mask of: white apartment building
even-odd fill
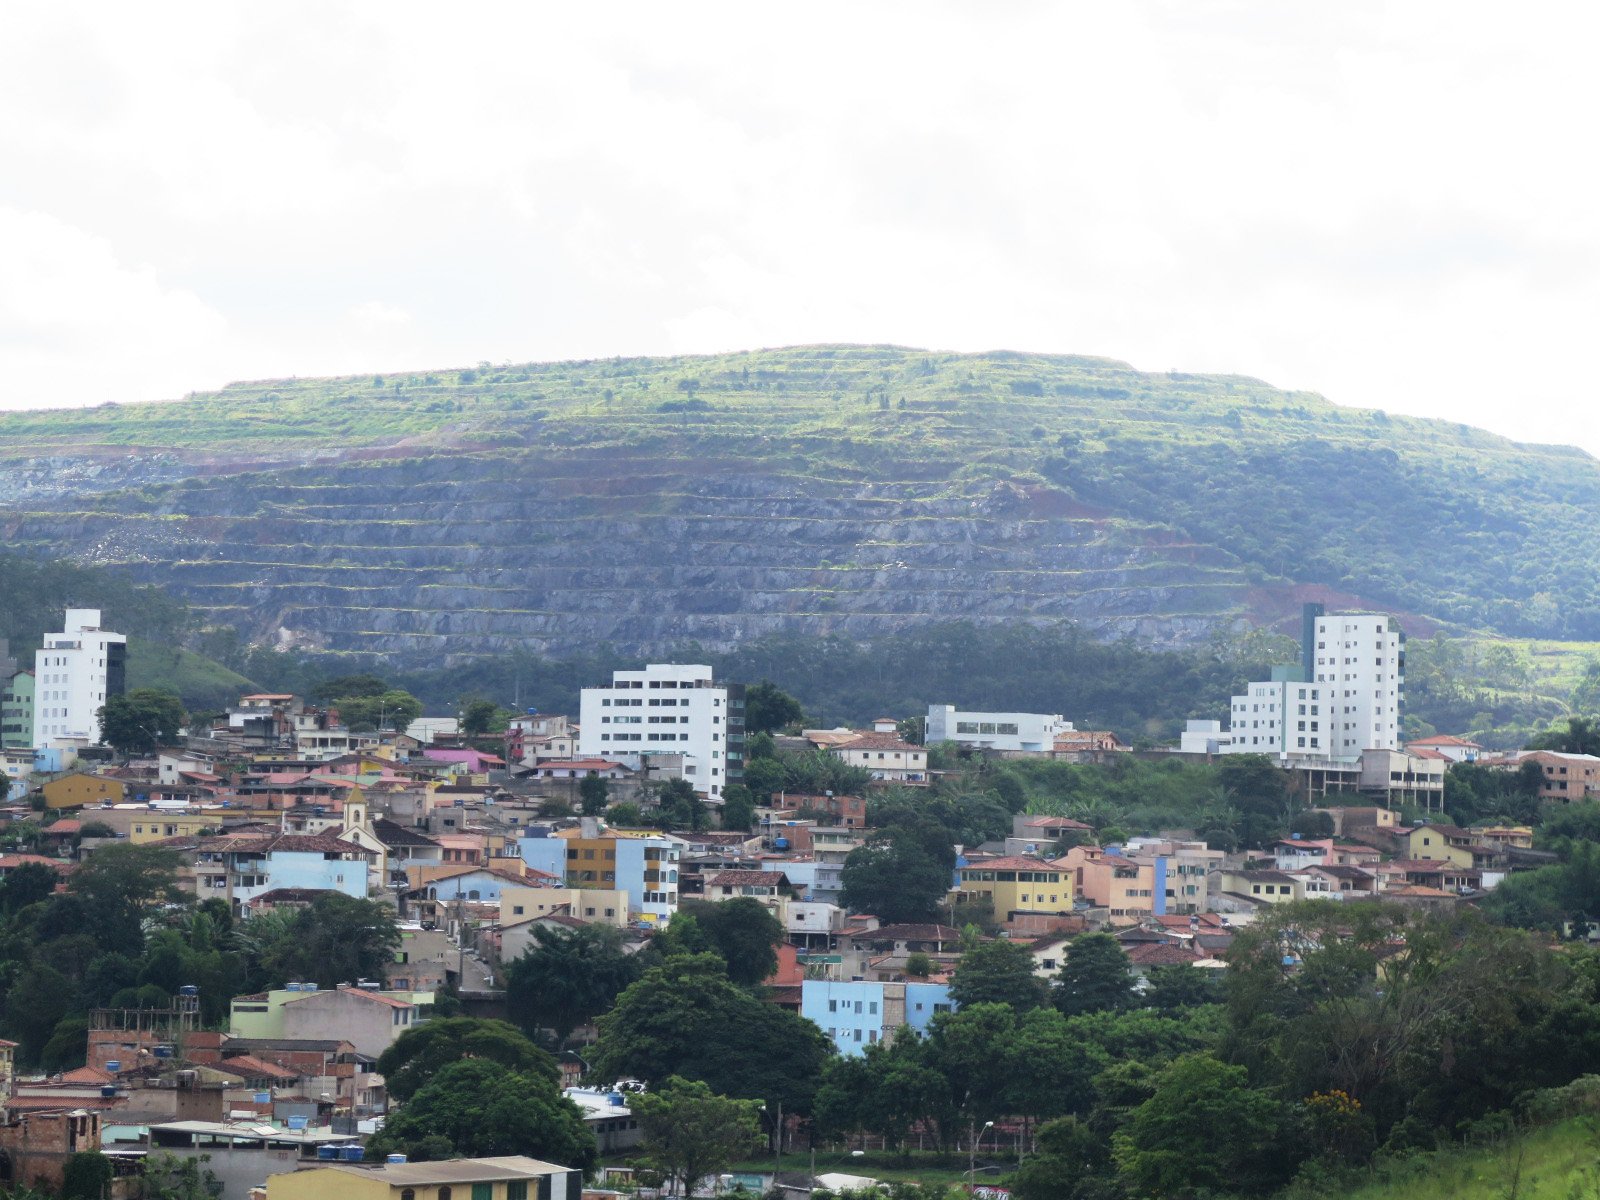
[[[1404,634],[1391,629],[1386,614],[1317,614],[1307,627],[1300,671],[1283,671],[1278,679],[1248,683],[1245,693],[1231,698],[1230,730],[1221,752],[1266,753],[1289,759],[1304,758],[1357,761],[1366,750],[1392,751],[1399,748],[1399,709],[1403,694]]]
[[[924,740],[927,746],[946,741],[1004,751],[1050,752],[1058,733],[1074,731],[1074,726],[1060,715],[1013,712],[1004,713],[959,711],[950,705],[929,705]]]
[[[611,686],[582,689],[578,746],[579,757],[618,760],[636,771],[644,758],[656,755],[684,755],[682,774],[707,799],[720,802],[724,787],[743,778],[743,689],[740,685],[720,686],[714,683],[711,668],[705,665],[649,664],[642,670],[616,670]]]
[[[43,647],[35,653],[34,747],[44,749],[61,740],[98,744],[102,732],[97,713],[109,697],[123,695],[126,689],[126,636],[101,629],[101,610],[90,609],[66,609],[63,633],[46,633]]]

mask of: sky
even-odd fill
[[[1158,0],[668,4],[161,3],[86,3],[9,5],[0,29],[0,409],[173,398],[235,380],[464,366],[479,363],[722,351],[830,341],[1106,355],[1148,370],[1240,372],[1348,405],[1469,422],[1524,440],[1572,442],[1600,455],[1600,418],[1587,358],[1600,313],[1600,170],[1592,130],[1600,83],[1591,61],[1600,10],[1571,3]]]

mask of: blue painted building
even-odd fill
[[[903,1029],[909,1029],[918,1036],[925,1036],[936,1013],[956,1010],[947,985],[928,983],[807,980],[802,983],[801,1015],[820,1027],[842,1055],[860,1055],[868,1045],[891,1041]]]

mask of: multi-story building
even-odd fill
[[[958,901],[989,899],[992,903],[995,920],[1003,922],[1020,913],[1071,914],[1073,907],[1073,882],[1071,872],[1063,867],[1037,858],[1025,856],[1007,856],[988,859],[979,858],[957,868],[958,882],[952,897]]]
[[[33,745],[41,748],[59,740],[92,744],[100,742],[101,730],[98,712],[109,698],[126,693],[126,636],[100,628],[101,612],[96,609],[66,609],[63,632],[46,634],[43,647],[36,652]]]
[[[1405,638],[1385,614],[1357,613],[1324,614],[1321,605],[1306,605],[1300,665],[1274,668],[1272,680],[1250,682],[1244,694],[1232,698],[1229,736],[1219,751],[1269,754],[1284,760],[1330,760],[1355,763],[1369,750],[1395,751],[1399,746],[1399,715],[1403,692]]]
[[[680,839],[647,831],[623,830],[603,827],[594,818],[586,818],[578,826],[549,834],[518,839],[521,858],[527,866],[554,876],[570,887],[623,891],[628,895],[631,918],[647,924],[666,923],[677,910],[679,893],[679,868],[683,845]]]
[[[35,705],[36,677],[32,670],[15,672],[9,679],[0,680],[0,749],[19,750],[31,748],[34,744]]]
[[[649,664],[642,670],[615,671],[611,686],[582,689],[578,751],[581,756],[616,760],[638,770],[642,761],[655,754],[684,755],[683,777],[712,802],[720,802],[725,787],[743,778],[744,731],[742,685],[716,685],[710,667],[705,665]]]
[[[926,1035],[935,1014],[956,1009],[947,985],[930,983],[807,980],[802,983],[801,1014],[822,1029],[842,1055],[861,1055],[867,1045],[891,1042],[905,1028],[919,1036]]]
[[[929,745],[949,741],[964,745],[1002,751],[1046,753],[1052,751],[1057,733],[1074,731],[1074,726],[1061,716],[1018,712],[977,712],[959,711],[950,705],[930,705],[927,713],[924,742]]]

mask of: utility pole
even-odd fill
[[[778,1186],[778,1174],[781,1169],[781,1165],[783,1149],[783,1112],[781,1100],[777,1102],[777,1118],[775,1132],[775,1158],[773,1188]]]

